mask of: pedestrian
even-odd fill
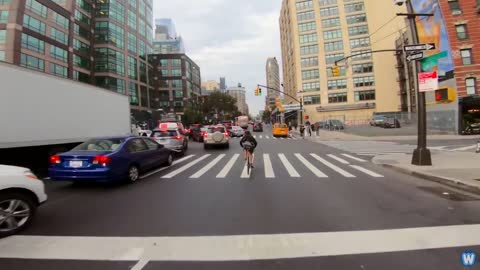
[[[312,134],[311,125],[309,121],[308,121],[305,123],[307,131],[310,137]]]
[[[304,125],[301,124],[300,127],[300,133],[303,139],[304,137],[305,133],[304,135],[305,129]]]

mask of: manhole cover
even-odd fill
[[[419,189],[446,199],[454,201],[473,201],[480,200],[479,198],[465,194],[449,189],[441,187],[421,186],[422,187],[418,187]]]

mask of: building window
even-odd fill
[[[360,35],[364,34],[368,34],[368,26],[366,25],[362,25],[358,26],[353,26],[348,28],[349,35],[352,36]]]
[[[169,85],[169,80],[160,80],[159,83],[159,87],[164,88],[168,88],[170,84]]]
[[[87,40],[90,40],[91,32],[88,30],[84,28],[77,24],[74,24],[74,33]]]
[[[95,70],[99,72],[110,72],[115,73],[119,75],[125,75],[125,56],[123,52],[120,52],[113,49],[107,48],[95,48]]]
[[[300,21],[311,20],[315,19],[315,15],[314,11],[308,11],[306,12],[302,12],[297,14],[297,20]]]
[[[145,37],[146,35],[146,28],[145,23],[144,21],[140,19],[139,22],[138,27],[138,31],[141,36]]]
[[[367,51],[360,51],[352,52],[352,60],[355,61],[360,61],[367,60],[371,59],[371,51],[369,50],[365,50]]]
[[[170,76],[170,70],[166,69],[163,69],[159,71],[162,73],[160,73],[162,77],[166,77]]]
[[[359,48],[363,47],[367,47],[370,46],[370,38],[366,37],[368,38],[364,38],[352,39],[350,41],[350,45],[351,49]]]
[[[27,68],[44,72],[44,60],[41,59],[30,55],[24,54],[22,52],[21,57],[21,61],[20,65]]]
[[[134,57],[128,56],[128,75],[130,79],[137,80],[138,78],[137,64],[137,60]]]
[[[47,18],[48,10],[48,8],[35,0],[27,0],[26,3],[26,8],[31,11],[45,18]]]
[[[143,61],[139,61],[139,73],[140,81],[146,83],[147,83],[147,67],[146,65]]]
[[[323,36],[324,40],[337,39],[342,38],[342,33],[340,29],[336,29],[336,30],[325,31],[323,32]]]
[[[144,41],[140,39],[138,41],[138,54],[142,59],[146,59],[146,45]]]
[[[317,69],[313,69],[315,70],[303,70],[302,73],[302,80],[306,80],[317,79],[319,78],[319,70]]]
[[[347,102],[347,93],[331,93],[333,94],[329,94],[328,97],[329,100],[327,101],[330,103],[343,103]]]
[[[68,76],[68,68],[63,66],[52,63],[50,63],[49,68],[49,73],[57,76],[67,78]]]
[[[358,14],[354,15],[350,15],[346,17],[347,21],[347,25],[348,24],[365,23],[367,21],[366,14]]]
[[[338,15],[338,7],[334,6],[334,7],[321,8],[320,11],[320,16],[323,17]]]
[[[299,32],[303,32],[316,30],[316,23],[314,22],[309,22],[307,23],[302,23],[298,25],[299,31]]]
[[[131,53],[136,54],[137,52],[137,39],[135,35],[130,33],[128,33],[128,49]]]
[[[340,26],[340,19],[337,17],[333,18],[323,19],[322,22],[322,27],[324,28],[335,27]]]
[[[24,26],[28,28],[41,34],[45,35],[45,31],[46,27],[45,23],[42,22],[34,18],[24,14],[23,25]]]
[[[86,83],[90,83],[91,80],[90,75],[87,74],[82,72],[76,71],[75,72],[74,70],[73,75],[74,80]]]
[[[339,76],[346,76],[346,68],[344,66],[340,66],[342,67],[339,67]],[[334,77],[332,71],[331,67],[326,69],[327,73],[327,77],[331,78]]]
[[[317,45],[313,45],[301,46],[300,49],[301,55],[316,54],[318,53],[318,45],[316,44]]]
[[[137,1],[135,0],[128,0],[128,3],[130,6],[131,7],[134,9],[136,9]]]
[[[124,29],[121,27],[111,22],[96,22],[95,26],[96,34],[95,32],[95,37],[96,41],[98,41],[102,43],[112,44],[119,48],[119,49],[123,49],[124,47]]]
[[[134,82],[129,82],[129,94],[130,104],[133,105],[139,105],[138,92],[138,85]]]
[[[75,19],[86,24],[90,25],[91,21],[89,17],[84,14],[77,9],[76,8],[74,15],[75,13]]]
[[[313,1],[311,0],[310,1],[306,1],[298,2],[296,4],[296,8],[297,10],[312,9],[313,7]]]
[[[352,66],[352,70],[354,74],[369,73],[373,72],[373,63],[365,63],[361,64],[356,64]]]
[[[330,5],[337,4],[337,0],[319,0],[320,7],[321,6],[325,6]]]
[[[467,27],[466,24],[460,24],[455,26],[457,37],[459,40],[463,40],[468,39]]]
[[[177,98],[183,98],[184,95],[183,90],[174,90],[173,93],[174,93],[174,97]]]
[[[334,64],[335,62],[336,61],[341,59],[345,56],[344,55],[343,53],[339,53],[335,54],[331,54],[325,55],[326,60],[326,64],[328,65],[330,64]]]
[[[327,82],[327,86],[328,90],[333,90],[346,89],[347,87],[347,80],[345,79],[340,79],[336,80],[328,80]]]
[[[0,0],[0,5],[9,5],[10,4],[12,0]]]
[[[80,7],[81,8],[88,13],[90,13],[92,8],[90,4],[84,0],[77,0],[76,3],[77,7]]]
[[[362,101],[375,100],[375,90],[371,90],[367,91],[356,91],[354,95],[355,95],[355,101]]]
[[[0,10],[0,23],[6,23],[8,22],[9,12],[8,10]]]
[[[105,88],[122,94],[125,94],[125,82],[124,80],[111,77],[105,77],[101,76],[103,77],[96,77],[96,84],[97,86]]]
[[[460,49],[462,61],[463,65],[471,65],[472,63],[472,58],[471,49],[462,49],[461,51]]]
[[[173,88],[181,88],[183,87],[183,83],[182,80],[171,80],[172,89]]]
[[[301,58],[301,66],[304,67],[309,67],[318,66],[318,57],[308,57],[306,58]]]
[[[5,61],[5,51],[1,50],[0,51],[0,61]]]
[[[470,77],[465,79],[466,89],[467,95],[472,95],[476,94],[476,78]]]
[[[91,46],[83,42],[78,40],[79,39],[74,39],[73,41],[73,45],[74,49],[78,50],[78,51],[89,55]]]
[[[29,35],[22,33],[21,40],[22,48],[23,48],[43,54],[45,53],[45,45],[44,41],[41,40]]]
[[[63,32],[58,30],[55,28],[51,28],[51,38],[65,45],[68,45],[68,35]]]
[[[363,87],[374,86],[374,78],[373,76],[370,76],[366,77],[354,77],[353,79],[354,87]]]
[[[159,64],[160,66],[164,67],[168,66],[169,62],[168,59],[160,59]]]
[[[53,14],[52,21],[59,26],[63,27],[63,28],[68,30],[69,28],[69,20],[65,17],[53,11],[52,10]]]
[[[90,59],[74,54],[73,57],[73,63],[75,66],[89,70],[91,67],[91,63]]]
[[[328,42],[324,43],[324,50],[327,51],[343,51],[343,41],[335,41],[333,42]]]
[[[0,30],[0,44],[5,44],[6,40],[6,36],[7,32],[6,30]]]
[[[345,12],[347,13],[363,11],[364,9],[364,3],[360,2],[359,3],[345,4]]]
[[[132,29],[136,31],[137,27],[137,17],[135,13],[133,11],[129,10],[128,11],[128,26]]]
[[[97,11],[96,13],[98,17],[107,17],[114,20],[123,25],[125,21],[125,9],[121,1],[115,0],[111,0],[107,1],[97,1]]]
[[[171,64],[173,67],[180,67],[181,65],[181,59],[172,59]]]
[[[314,34],[310,34],[300,35],[299,40],[301,45],[302,44],[316,42],[317,40],[317,35],[315,32]]]
[[[181,69],[175,69],[171,70],[171,76],[182,76],[182,72]]]
[[[318,82],[315,82],[303,83],[303,91],[307,92],[320,91],[320,82],[316,81]]]
[[[138,2],[139,4],[138,9],[139,13],[141,16],[145,16],[145,4],[143,0],[139,0]]]
[[[64,62],[68,62],[68,52],[65,50],[53,45],[50,45],[50,56],[56,59]]]
[[[450,8],[452,14],[461,14],[462,12],[459,1],[457,0],[448,0],[448,4]]]
[[[303,99],[303,104],[306,105],[311,105],[320,104],[320,95],[316,95],[312,96],[304,96]]]

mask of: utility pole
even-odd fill
[[[427,132],[426,113],[425,92],[419,92],[419,84],[417,79],[417,98],[418,106],[417,110],[418,116],[418,124],[417,147],[413,152],[412,161],[412,165],[425,166],[431,166],[432,164],[430,151],[427,147]],[[417,29],[416,24],[416,18],[419,17],[432,16],[435,14],[418,14],[414,13],[414,9],[411,0],[405,0],[407,7],[407,13],[397,13],[397,16],[405,16],[408,18],[413,38],[413,44],[419,44],[419,38]],[[419,61],[415,61],[417,73],[422,72],[422,67]],[[400,1],[396,1],[398,6],[404,3]]]
[[[285,92],[278,89],[277,89],[263,85],[258,84],[257,86],[258,88],[262,87],[267,89],[281,93],[282,93],[287,96],[291,98],[295,101],[299,103],[300,107],[300,125],[303,125],[303,97],[299,98],[301,99],[299,100],[295,97],[292,96]],[[282,85],[283,87],[283,84]]]

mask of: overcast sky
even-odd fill
[[[202,80],[218,80],[222,76],[226,77],[227,86],[236,86],[239,81],[246,88],[248,105],[252,114],[257,114],[259,110],[263,110],[266,96],[256,97],[253,92],[257,84],[265,84],[266,79],[265,70],[266,58],[276,56],[281,66],[280,36],[278,22],[282,0],[175,0],[154,0],[154,18],[172,18],[176,25],[177,33],[183,37],[187,53],[201,68]]]

